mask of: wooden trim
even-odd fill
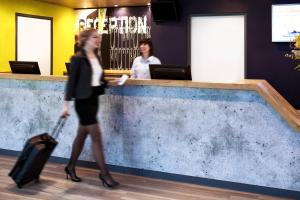
[[[105,77],[115,77],[113,78],[121,77],[123,74],[130,75],[130,70],[104,70],[104,73]]]
[[[120,7],[143,7],[148,6],[146,5],[152,1],[148,0],[120,0],[116,1],[108,0],[86,0],[82,1],[76,0],[37,0],[46,3],[54,4],[71,8],[76,9],[86,9],[109,8],[115,8],[114,4],[115,6],[116,2],[119,6]]]
[[[257,91],[261,96],[264,99],[287,121],[289,125],[293,127],[296,131],[300,132],[300,112],[293,107],[288,101],[265,80],[252,80],[248,79],[244,80],[234,83],[216,83],[194,82],[190,81],[168,80],[141,80],[129,79],[125,84],[129,86],[139,85],[150,86],[173,87],[197,88],[214,89],[242,90],[250,90]],[[12,74],[7,74],[3,73],[5,74],[0,74],[0,79],[15,79],[24,80],[59,81],[66,81],[68,77],[62,76],[46,76],[34,75]]]
[[[0,73],[0,79],[11,79],[20,80],[24,80],[45,81],[65,81],[67,80],[67,76],[46,76],[30,74],[20,74],[4,73]]]
[[[296,131],[300,131],[300,113],[278,92],[267,82],[267,81],[263,80],[259,83],[258,83],[256,87],[257,87],[256,91],[270,104],[271,104],[274,109],[287,121],[289,125],[293,127]]]

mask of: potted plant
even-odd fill
[[[297,36],[296,36],[293,42],[290,46],[292,50],[291,49],[291,53],[285,54],[285,58],[286,57],[293,59],[300,60],[300,35],[299,35]],[[300,64],[298,64],[294,69],[298,71],[300,71]]]

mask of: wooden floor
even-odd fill
[[[64,166],[60,164],[52,163],[47,164],[42,174],[40,183],[31,183],[27,185],[22,189],[18,189],[12,180],[8,175],[9,171],[15,163],[15,157],[0,156],[0,200],[35,200],[40,199],[51,200],[49,199],[60,200],[66,199],[71,200],[125,200],[228,200],[226,199],[235,200],[277,200],[282,199],[262,195],[247,193],[201,186],[197,185],[187,184],[140,177],[136,176],[114,173],[113,174],[116,180],[117,180],[122,184],[119,188],[114,190],[103,188],[97,177],[98,173],[98,170],[86,168],[78,168],[76,173],[83,178],[83,182],[77,183],[65,179]]]

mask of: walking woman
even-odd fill
[[[84,145],[85,140],[88,134],[90,134],[92,142],[92,151],[96,161],[101,171],[99,175],[99,178],[102,182],[104,186],[112,188],[120,185],[112,177],[105,163],[105,159],[100,129],[97,119],[98,105],[98,96],[104,93],[104,89],[108,83],[104,79],[102,65],[100,57],[98,55],[98,50],[101,44],[101,37],[95,29],[88,29],[90,30],[85,30],[80,33],[79,38],[80,51],[76,53],[76,55],[71,58],[71,72],[66,87],[66,91],[62,114],[65,117],[69,115],[69,103],[73,98],[75,101],[75,110],[79,119],[79,125],[76,137],[73,143],[71,157],[65,169],[67,178],[70,177],[72,181],[79,182],[82,180],[76,174],[75,169],[76,163]]]

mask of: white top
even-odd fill
[[[102,75],[103,71],[102,67],[99,62],[97,58],[93,58],[91,59],[90,60],[91,65],[92,69],[92,77],[91,86],[98,86],[102,85],[100,83],[100,79]]]
[[[139,56],[135,58],[132,65],[131,74],[131,78],[142,79],[151,79],[149,67],[149,64],[161,64],[160,60],[157,57],[153,56],[148,57],[150,58],[145,59],[141,56]]]

